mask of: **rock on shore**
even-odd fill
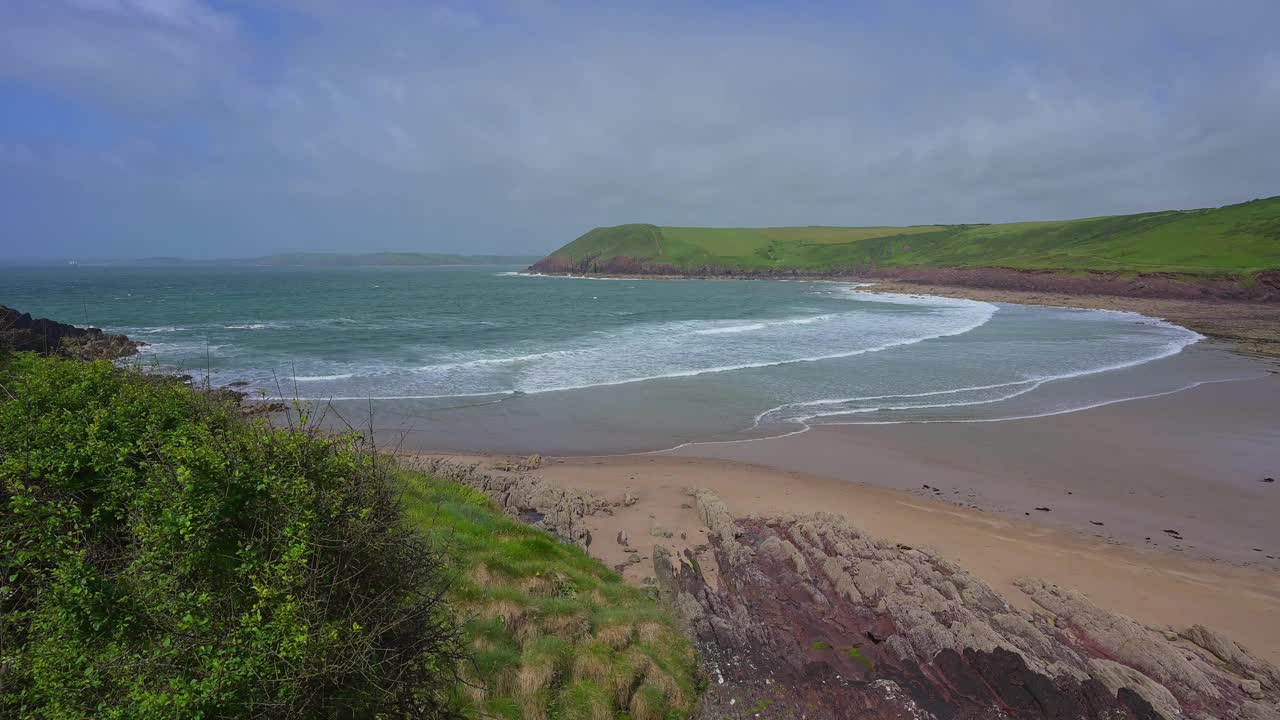
[[[0,334],[9,346],[16,350],[37,352],[47,354],[63,354],[83,360],[115,359],[136,354],[143,343],[131,340],[124,335],[106,333],[96,328],[84,328],[43,318],[37,318],[0,304]]]
[[[856,718],[963,720],[995,718],[1118,720],[1280,720],[1280,671],[1232,640],[1206,627],[1151,627],[1094,606],[1084,595],[1031,577],[1017,583],[1038,608],[1033,614],[1014,607],[984,582],[929,549],[882,542],[860,531],[842,516],[826,513],[740,518],[712,492],[691,489],[693,507],[707,530],[707,542],[677,556],[659,543],[652,554],[660,594],[678,610],[698,648],[708,681],[695,717],[704,720],[772,719],[841,720]],[[613,511],[612,504],[595,494],[563,488],[524,472],[494,471],[432,458],[421,469],[485,493],[509,514],[579,546],[591,546],[586,517]]]
[[[561,540],[587,548],[593,539],[583,518],[601,512],[611,512],[609,502],[591,493],[561,488],[543,479],[520,471],[484,471],[477,465],[458,464],[443,458],[428,458],[419,466],[422,471],[440,478],[463,484],[487,495],[508,515],[528,524],[547,530]]]
[[[1013,607],[982,581],[927,549],[888,544],[867,536],[838,515],[824,514],[736,518],[713,493],[694,491],[696,508],[707,528],[716,569],[704,567],[709,554],[675,557],[667,550],[654,551],[655,572],[664,593],[686,618],[712,680],[701,707],[701,718],[1019,718],[1207,718],[1251,720],[1280,717],[1280,672],[1231,640],[1206,628],[1152,628],[1093,606],[1083,595],[1030,578],[1019,584],[1040,609],[1032,614]]]

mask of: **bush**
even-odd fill
[[[432,718],[452,715],[461,638],[444,603],[444,557],[403,519],[390,470],[354,438],[327,438],[241,419],[234,407],[172,383],[113,368],[108,362],[84,363],[18,353],[0,372],[0,717],[77,718],[367,718]]]

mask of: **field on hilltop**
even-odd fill
[[[1280,267],[1280,196],[1216,208],[1168,211],[1056,221],[958,225],[925,225],[901,227],[829,227],[725,228],[673,227],[639,224],[595,228],[535,264],[538,270],[581,272],[769,273],[778,272],[824,273],[882,268],[1009,268],[1019,270],[1070,272],[1165,273],[1206,277],[1244,276]]]

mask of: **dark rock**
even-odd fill
[[[58,354],[85,360],[107,359],[112,360],[137,354],[144,343],[131,340],[124,335],[106,333],[94,327],[84,328],[43,318],[36,318],[0,304],[0,334],[5,344],[19,351],[30,351],[50,355]]]
[[[712,530],[708,535],[712,558],[686,550],[682,558],[656,548],[653,561],[660,591],[684,616],[711,681],[700,702],[699,720],[808,718],[814,720],[937,718],[968,720],[997,717],[1056,720],[1171,720],[1176,717],[1244,717],[1255,678],[1267,704],[1277,700],[1277,670],[1219,635],[1200,629],[1174,638],[1093,606],[1084,597],[1035,580],[1019,585],[1056,623],[1013,608],[986,584],[930,551],[881,542],[862,534],[842,517],[826,514],[736,519],[719,499],[703,490],[693,492],[700,517]],[[713,580],[703,574],[710,565],[718,569]],[[1231,694],[1216,688],[1248,688]]]
[[[1038,511],[1047,512],[1051,511],[1051,508],[1047,507],[1035,507],[1037,508],[1033,508]]]
[[[1094,521],[1091,520],[1090,522],[1092,525],[1099,526],[1104,526],[1104,522]]]

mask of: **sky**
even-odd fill
[[[8,259],[78,257],[243,257],[275,252],[384,250],[543,254],[596,226],[641,221],[667,225],[883,225],[1052,219],[1225,204],[1280,194],[1280,3],[1273,0],[902,0],[879,2],[650,1],[641,3],[561,2],[554,0],[0,0],[0,243]]]

